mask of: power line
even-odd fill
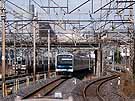
[[[48,14],[48,12],[40,6],[41,5],[34,0],[31,0],[44,11]]]
[[[66,11],[55,2],[52,0],[51,0],[54,4],[60,8],[66,13]]]
[[[31,13],[24,9],[20,7],[12,2],[8,0],[5,0],[8,2],[18,8],[31,15],[33,15]]]
[[[16,14],[20,15],[18,16],[23,16],[18,12],[16,11],[11,7],[7,4],[6,3],[6,7],[10,10],[7,10],[7,12],[14,16]],[[23,15],[24,18],[29,19],[28,17],[24,16]],[[12,11],[12,12],[11,13],[11,11]]]

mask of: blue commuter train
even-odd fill
[[[68,53],[60,53],[62,54],[57,54],[55,58],[55,71],[58,72],[72,72],[80,70],[87,69],[91,70],[93,68],[91,67],[90,66],[90,61],[89,57],[85,56],[79,56]]]

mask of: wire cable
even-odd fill
[[[32,0],[35,4],[45,12],[48,14],[48,12],[40,6],[41,5],[34,0]]]
[[[33,15],[31,13],[21,7],[20,7],[12,2],[8,0],[6,0],[7,2],[11,4],[25,12],[31,15]]]

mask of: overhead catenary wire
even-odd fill
[[[23,16],[19,13],[21,12],[18,12],[14,10],[10,7],[10,8],[7,6],[5,6],[11,10],[7,10],[7,14],[8,13],[14,16],[17,14],[20,16]],[[29,18],[25,16],[22,17],[24,18],[29,19],[31,18]]]
[[[17,30],[20,30],[22,29],[28,25],[31,24],[32,21],[29,22],[18,29],[17,29],[14,26],[10,25],[13,28]],[[8,25],[8,28],[10,30],[10,33],[12,34],[12,32]],[[20,37],[20,35],[16,34],[16,36]],[[22,35],[21,38],[25,38]],[[7,22],[7,23],[9,23]],[[30,33],[28,32],[28,33]],[[29,35],[31,35],[29,34]],[[27,30],[26,30],[27,31]],[[22,34],[23,35],[23,34]]]
[[[116,28],[120,27],[123,23],[124,25],[123,19],[120,20],[122,20],[122,24],[119,25],[114,28]],[[105,27],[105,25],[107,25],[110,21],[108,23],[104,23],[106,24],[100,27]],[[90,25],[92,23],[89,23],[86,27]],[[109,15],[108,13],[106,17]],[[95,21],[94,23],[96,23]],[[109,10],[109,12],[110,12],[110,11]],[[109,27],[109,29],[110,29],[110,28]],[[108,29],[107,28],[107,30],[108,30]],[[121,41],[122,41],[122,40],[121,39]]]
[[[106,20],[107,20],[108,16],[109,18],[109,13],[112,11],[110,9],[112,5],[112,3],[110,3],[109,7],[109,11],[108,9],[105,19]],[[107,22],[108,21],[105,21],[105,22],[105,23],[103,27],[104,30]]]
[[[49,13],[45,10],[45,9],[41,7],[41,5],[34,0],[31,0],[40,8],[47,14]]]
[[[99,24],[97,24],[98,22],[96,22],[94,18],[93,18],[91,13],[89,12],[90,19],[92,19],[92,21],[84,27],[80,30],[82,30],[86,28],[90,25],[94,23],[97,25]],[[106,7],[107,5],[112,4],[110,2],[101,7],[102,8]],[[106,12],[105,14],[99,19],[104,19],[105,16],[106,18]],[[101,10],[101,9],[100,8],[100,10]],[[110,9],[109,8],[109,10],[110,10]],[[95,11],[95,13],[96,13],[96,12]],[[93,14],[94,14],[94,13],[93,12]],[[106,21],[105,20],[105,22],[106,22]],[[101,22],[99,22],[99,23],[100,23]]]
[[[104,27],[104,25],[108,25],[106,23],[102,26],[97,29],[94,30],[99,30],[99,28]],[[104,16],[102,16],[102,20],[105,17],[106,18],[106,13],[104,14]],[[111,9],[109,9],[110,15],[112,13],[112,11],[110,12]],[[113,21],[108,21],[108,22],[113,22]],[[97,22],[94,22],[97,25]],[[123,20],[122,20],[122,23],[123,23]],[[106,22],[107,20],[104,21]],[[109,16],[109,14],[107,16]],[[99,21],[98,23],[100,23]],[[115,7],[114,7],[115,8]],[[91,16],[92,17],[92,16]],[[109,24],[109,23],[108,23]],[[99,24],[98,25],[99,25]]]
[[[57,3],[52,0],[51,0],[56,6],[60,7]],[[64,11],[65,14],[67,12],[62,8],[61,7],[62,11]]]
[[[14,3],[8,0],[6,0],[7,2],[11,4],[25,12],[31,15],[34,15],[32,14],[26,10],[21,7],[20,7]]]
[[[104,28],[101,26],[104,29],[106,25],[106,22],[105,22],[105,25]],[[108,14],[104,16],[108,16]],[[74,26],[74,25],[73,26]],[[75,27],[74,28],[75,28]]]

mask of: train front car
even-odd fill
[[[55,64],[56,72],[59,73],[67,73],[71,72],[69,73],[73,72],[73,68],[74,58],[72,54],[57,54],[56,57],[55,61],[56,59]]]

